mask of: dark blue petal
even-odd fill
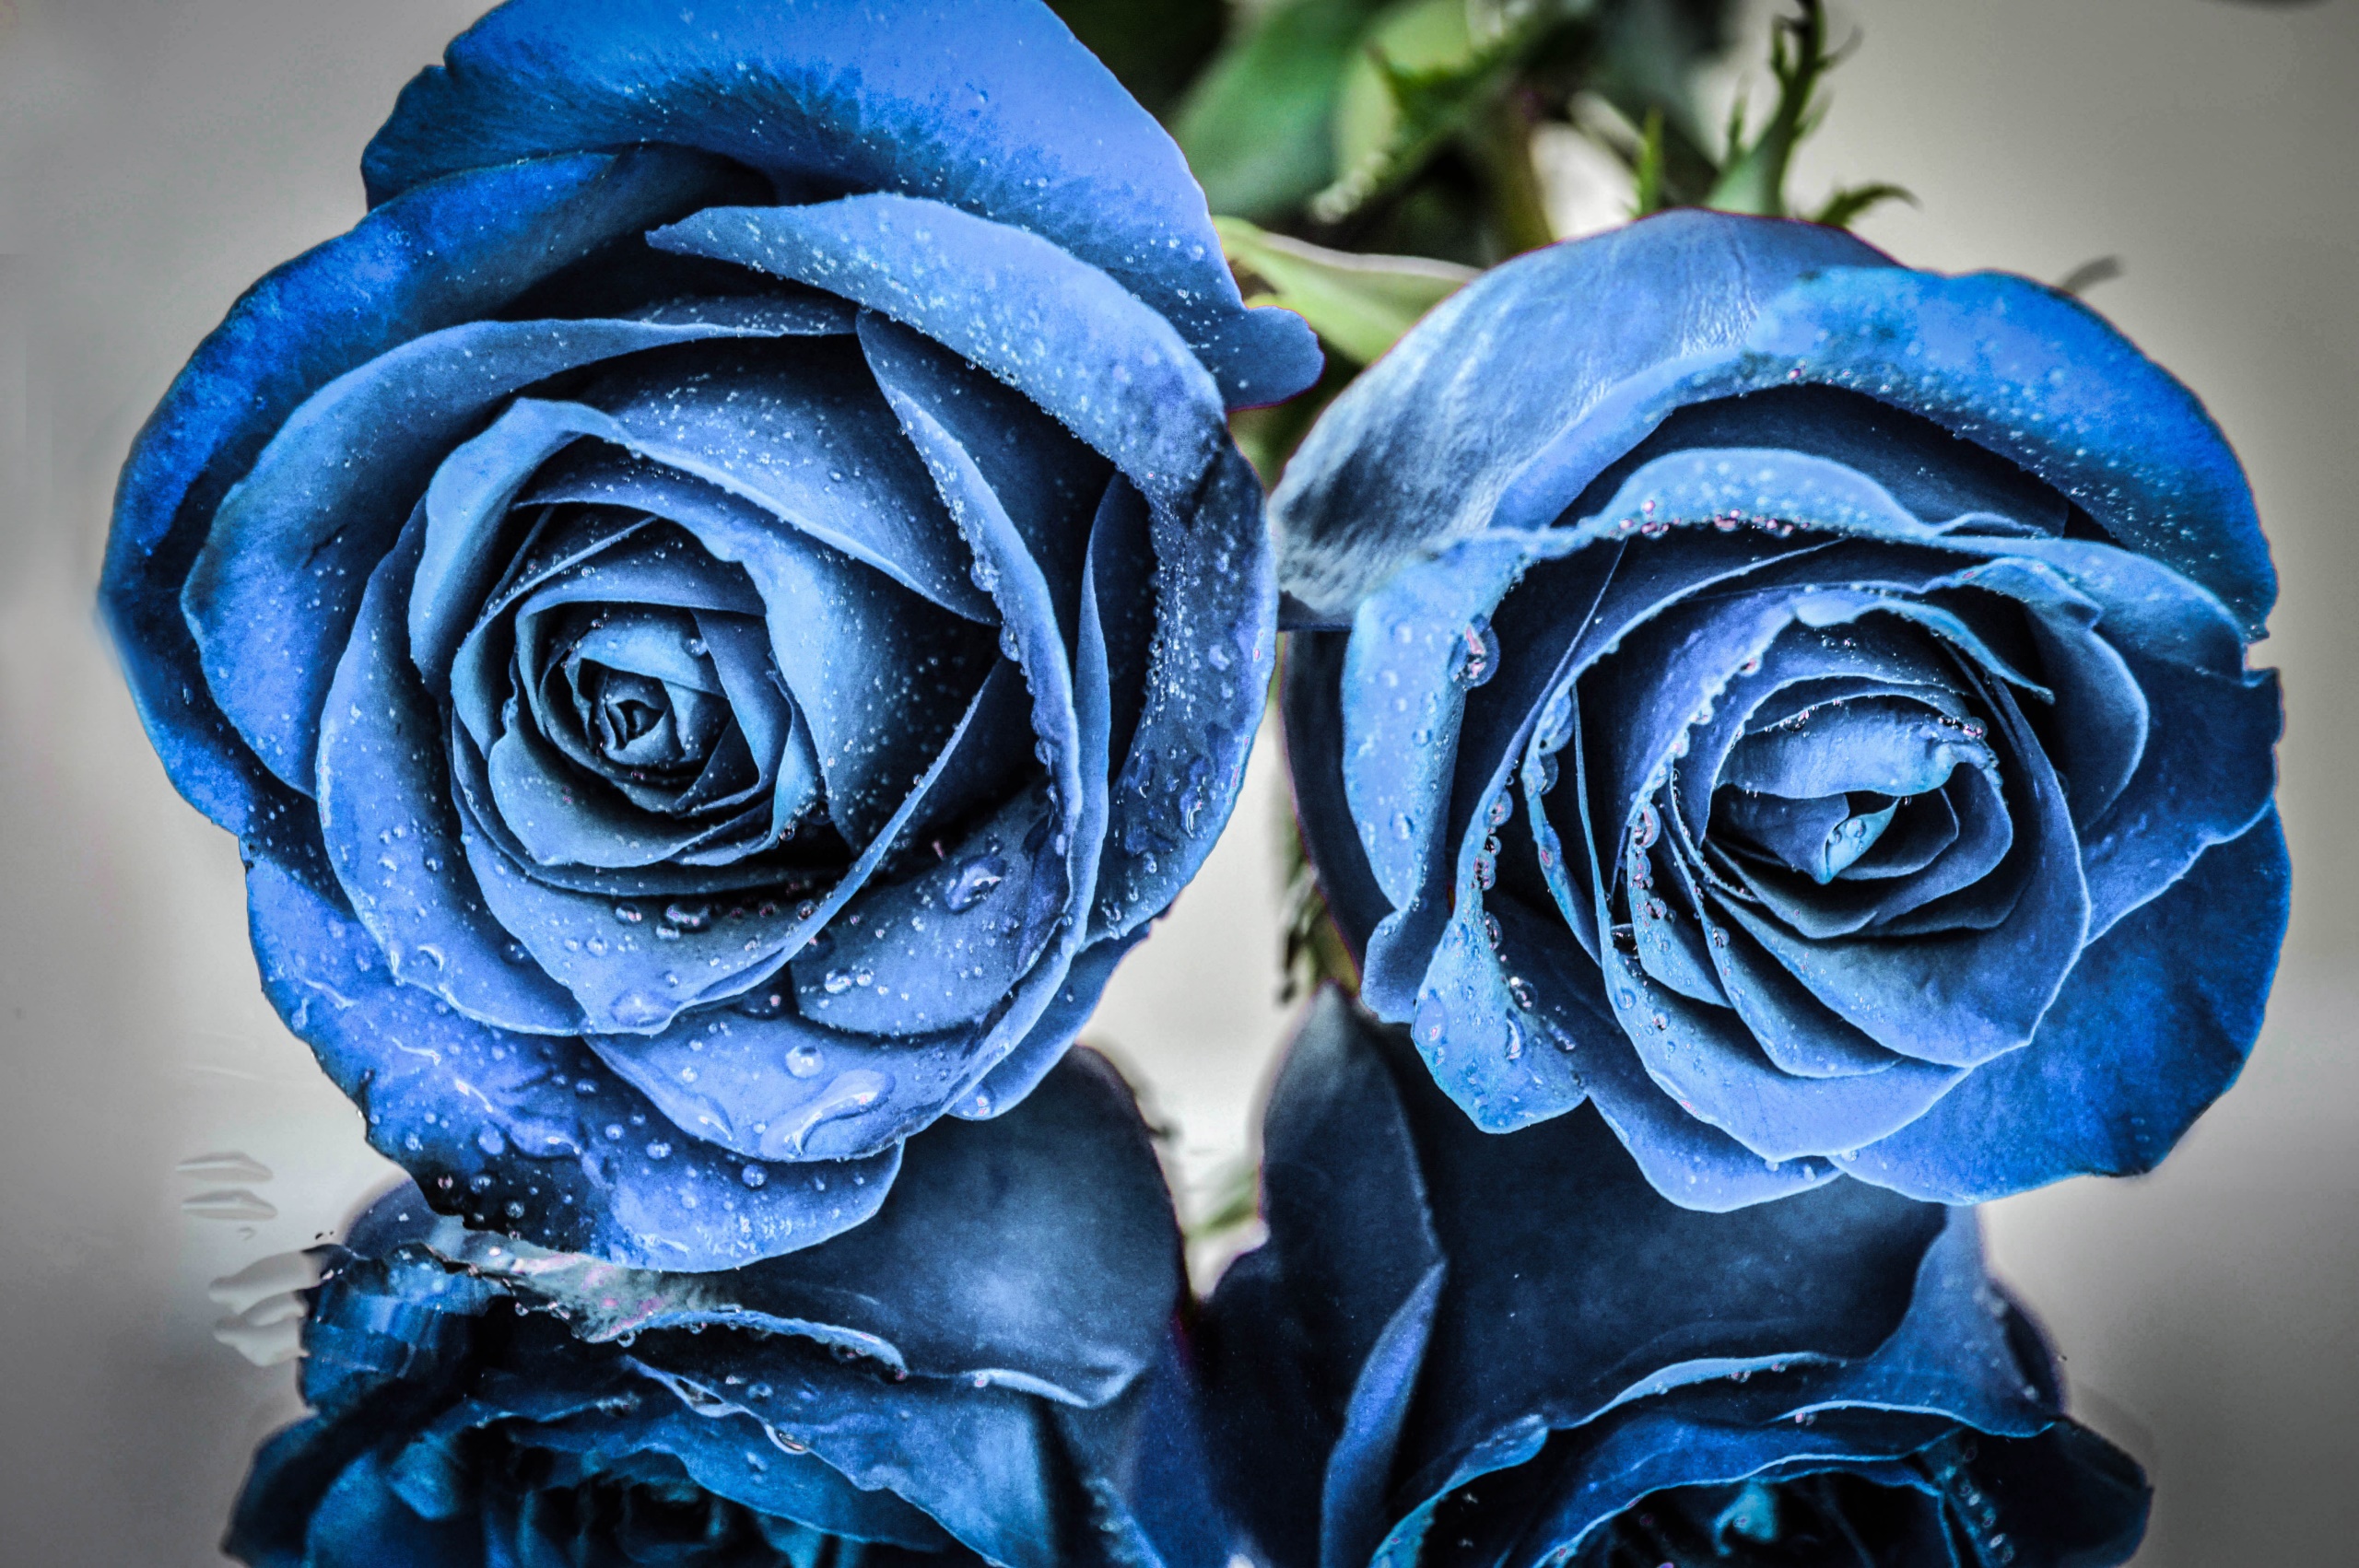
[[[1774,1164],[1860,1147],[1916,1120],[1959,1081],[1966,1070],[1915,1060],[1896,1061],[1882,1071],[1835,1077],[1797,1077],[1773,1060],[1737,1012],[1698,1002],[1653,983],[1635,959],[1616,949],[1608,954],[1606,986],[1616,1017],[1652,1078],[1688,1115],[1719,1129]]]
[[[1701,449],[1750,449],[1818,460],[1853,472],[1886,493],[1907,516],[1937,531],[2060,537],[2070,526],[2065,497],[2000,457],[1927,419],[1860,392],[1796,381],[1743,395],[1681,406],[1602,474],[1570,509],[1572,515],[1630,516],[1630,507],[1603,499],[1619,492],[1627,502],[1645,498],[1621,490],[1633,472],[1662,455]],[[1743,478],[1731,471],[1727,497],[1736,512],[1803,521],[1812,515],[1747,503]]]
[[[279,267],[252,287],[196,352],[142,430],[119,484],[101,593],[144,720],[177,788],[213,819],[241,834],[256,825],[257,807],[285,807],[284,793],[255,763],[212,700],[181,605],[182,588],[222,497],[253,461],[288,415],[320,386],[399,343],[498,310],[538,281],[617,237],[692,209],[728,188],[718,162],[669,148],[615,154],[579,154],[484,170],[419,189],[374,211],[352,230]]]
[[[1109,477],[1110,465],[1015,391],[887,316],[863,310],[857,328],[866,362],[891,403],[920,407],[940,435],[957,445],[1003,509],[1046,579],[1062,624],[1071,626],[1093,517]],[[954,514],[968,502],[955,486],[942,497]],[[938,459],[933,468],[939,489],[945,479]]]
[[[1804,1078],[1837,1078],[1887,1071],[1901,1059],[1817,1000],[1741,925],[1715,927],[1707,955],[1720,984],[1720,997],[1696,997],[1706,1003],[1718,1000],[1734,1010],[1763,1052],[1780,1071]],[[1639,954],[1643,959],[1649,951],[1642,935]]]
[[[548,973],[572,991],[586,1018],[600,1030],[656,1035],[697,1004],[738,995],[773,975],[874,878],[923,810],[931,792],[970,736],[981,693],[868,844],[823,893],[818,873],[757,903],[741,903],[743,913],[659,942],[650,928],[619,912],[612,895],[569,888],[534,876],[533,865],[513,863],[499,842],[463,818],[463,845],[487,908]],[[635,1047],[601,1039],[619,1066],[638,1056]],[[640,1085],[661,1102],[678,1091],[650,1078]],[[783,619],[773,600],[773,627]]]
[[[1344,1411],[1342,1433],[1329,1460],[1321,1499],[1320,1530],[1321,1568],[1353,1568],[1367,1562],[1381,1539],[1382,1512],[1410,1408],[1412,1392],[1422,1367],[1448,1266],[1438,1263],[1431,1268],[1387,1324],[1365,1360]]]
[[[2224,437],[2193,394],[2081,302],[2025,278],[1988,273],[1949,278],[1895,269],[1837,269],[1800,282],[1761,318],[1750,335],[1751,354],[1726,377],[1748,389],[1783,380],[1796,368],[1806,380],[1852,387],[1923,415],[2023,467],[2083,508],[2112,539],[2201,583],[2233,611],[2248,636],[2258,634],[2275,595],[2275,579],[2243,473]]]
[[[1074,1404],[1102,1405],[1143,1376],[1160,1353],[1169,1311],[1180,1290],[1177,1233],[1161,1173],[1127,1088],[1102,1059],[1084,1051],[1069,1054],[1020,1105],[989,1122],[944,1121],[910,1142],[891,1197],[873,1220],[828,1244],[736,1273],[720,1288],[728,1302],[777,1318],[838,1324],[885,1341],[898,1365],[915,1375],[1019,1388]]]
[[[449,46],[445,64],[415,77],[363,158],[372,203],[444,173],[571,147],[654,143],[701,148],[767,174],[787,200],[859,189],[927,197],[1030,230],[1109,273],[1171,321],[1239,404],[1273,403],[1308,386],[1320,369],[1312,335],[1291,312],[1243,310],[1198,190],[1176,146],[1044,6],[1019,4],[980,9],[939,0],[900,0],[881,8],[830,0],[784,12],[757,0],[717,0],[687,17],[655,0],[520,0],[497,9]]]
[[[1187,508],[1152,504],[1147,525],[1153,548],[1155,626],[1144,678],[1144,694],[1112,785],[1108,841],[1097,876],[1098,902],[1090,922],[1093,934],[1128,936],[1162,913],[1203,864],[1238,798],[1250,753],[1262,720],[1276,651],[1275,603],[1261,486],[1253,470],[1233,446],[1225,444]],[[1109,615],[1124,566],[1103,543],[1093,544],[1093,590]],[[1096,525],[1101,542],[1122,525],[1117,506],[1109,505]]]
[[[319,821],[336,878],[395,983],[417,987],[485,1024],[549,1035],[570,1034],[581,1026],[581,1011],[569,991],[516,948],[514,935],[488,910],[464,845],[465,835],[445,767],[447,720],[437,710],[406,658],[403,610],[425,528],[416,516],[401,541],[370,575],[349,644],[334,669],[320,743]]]
[[[874,568],[912,591],[968,619],[987,619],[987,606],[968,579],[967,556],[870,376],[860,348],[847,336],[777,345],[720,345],[615,369],[581,392],[579,401],[606,412],[636,439],[625,443],[665,468],[703,478],[756,502],[792,526]]]
[[[913,329],[1011,385],[1112,462],[1158,506],[1183,508],[1226,440],[1218,390],[1169,323],[1103,272],[1034,234],[929,201],[873,194],[803,207],[712,208],[650,237],[662,249],[728,261],[827,289]]]
[[[745,1184],[742,1158],[684,1133],[575,1041],[519,1036],[470,1022],[422,990],[391,979],[374,939],[314,892],[265,862],[249,872],[251,928],[266,993],[290,1028],[311,1045],[333,1081],[362,1108],[372,1145],[416,1175],[432,1202],[535,1244],[652,1268],[722,1270],[826,1239],[873,1216],[900,1164],[898,1147],[863,1161],[780,1172],[758,1188]]]
[[[1426,570],[1402,574],[1358,609],[1340,674],[1344,702],[1344,750],[1339,759],[1346,799],[1370,872],[1394,910],[1370,937],[1371,1004],[1389,1013],[1403,1007],[1398,983],[1387,983],[1384,954],[1404,939],[1419,956],[1430,943],[1433,920],[1419,909],[1447,903],[1456,847],[1448,837],[1450,792],[1469,684],[1463,673],[1473,658],[1486,680],[1499,653],[1485,644],[1491,612],[1521,575],[1529,559],[1520,539],[1494,538],[1467,542]]]
[[[1362,958],[1369,935],[1391,911],[1390,902],[1373,877],[1349,804],[1342,763],[1345,707],[1341,683],[1349,643],[1347,631],[1290,631],[1283,652],[1280,696],[1295,822],[1330,913],[1356,963]]]
[[[2103,932],[2151,898],[2165,893],[2213,845],[2243,835],[2268,807],[2276,781],[2273,749],[2283,727],[2283,702],[2274,671],[2213,675],[2126,653],[2123,660],[2145,691],[2154,720],[2139,766],[2109,810],[2084,830],[2083,859],[2092,898],[2091,932]]]
[[[1223,1286],[1211,1309],[1223,1335],[1294,1337],[1314,1365],[1332,1365],[1322,1393],[1336,1419],[1377,1385],[1362,1371],[1382,1347],[1386,1315],[1346,1341],[1319,1328],[1332,1298],[1320,1275],[1295,1276],[1296,1251],[1351,1247],[1351,1235],[1322,1234],[1352,1220],[1360,1192],[1401,1187],[1423,1198],[1446,1270],[1391,1481],[1368,1496],[1384,1505],[1437,1493],[1459,1478],[1530,1457],[1549,1426],[1579,1426],[1619,1403],[1761,1366],[1868,1357],[1904,1322],[1919,1267],[1947,1215],[1855,1183],[1840,1183],[1735,1217],[1693,1212],[1654,1196],[1599,1121],[1579,1112],[1504,1136],[1482,1133],[1439,1094],[1402,1041],[1324,1002],[1295,1048],[1332,1066],[1304,1076],[1289,1063],[1272,1096],[1272,1129],[1293,1114],[1294,1096],[1332,1082],[1366,1085],[1289,1134],[1292,1160],[1265,1167],[1271,1254],[1279,1261],[1281,1322],[1238,1321]],[[1350,1257],[1384,1262],[1392,1313],[1412,1297],[1421,1246],[1375,1246],[1376,1231]],[[1686,1308],[1663,1312],[1665,1279],[1673,1276]],[[1369,1137],[1394,1116],[1405,1120],[1410,1138]],[[1331,1504],[1354,1491],[1330,1472]]]
[[[1168,1339],[1166,1356],[1152,1373],[1136,1428],[1137,1458],[1130,1504],[1132,1515],[1165,1568],[1225,1568],[1234,1556],[1234,1527],[1215,1495],[1198,1362],[1176,1328]]]
[[[1867,245],[1832,229],[1680,211],[1516,259],[1451,297],[1332,405],[1292,460],[1273,498],[1282,585],[1319,612],[1346,613],[1401,564],[1488,526],[1543,526],[1668,412],[1669,404],[1640,423],[1618,415],[1636,385],[1668,388],[1688,366],[1736,352],[1759,313],[1798,277],[1824,269],[1887,265]]]
[[[617,322],[475,322],[437,332],[393,349],[324,386],[299,407],[222,503],[182,593],[188,621],[224,712],[272,770],[297,789],[310,789],[318,720],[334,658],[352,625],[362,586],[456,441],[519,388],[567,369],[656,346],[777,330],[757,319],[726,325]],[[504,493],[479,499],[495,521],[523,474],[517,473]]]
[[[1097,1561],[1070,1514],[1039,1399],[1083,1407],[1140,1398],[1138,1386],[1158,1358],[1180,1285],[1178,1236],[1157,1165],[1127,1093],[1101,1061],[1073,1058],[1014,1114],[984,1125],[950,1124],[912,1146],[909,1192],[838,1244],[710,1281],[698,1322],[777,1325],[800,1337],[831,1322],[871,1335],[871,1353],[847,1365],[806,1353],[748,1356],[734,1334],[643,1338],[632,1355],[701,1416],[766,1428],[866,1488],[889,1487],[992,1560],[1036,1565]]]
[[[1144,927],[1121,937],[1101,937],[1074,956],[1050,1002],[1015,1046],[981,1079],[973,1094],[951,1106],[952,1114],[973,1120],[995,1113],[998,1107],[1021,1101],[1087,1024],[1117,965],[1148,933]]]
[[[1921,1120],[1842,1163],[1863,1178],[1943,1201],[1976,1202],[2083,1172],[2127,1174],[2149,1170],[2238,1073],[2259,1029],[2287,917],[2287,865],[2282,830],[2272,811],[2241,837],[2206,851],[2170,891],[2128,914],[2083,952],[2030,1046],[1981,1067]]]
[[[642,1467],[657,1469],[663,1457],[677,1462],[675,1476],[717,1497],[827,1535],[937,1552],[953,1544],[933,1520],[889,1490],[860,1488],[816,1455],[785,1450],[751,1420],[730,1420],[714,1410],[700,1387],[685,1401],[686,1387],[630,1357],[602,1379],[585,1372],[563,1346],[535,1371],[547,1380],[537,1385],[519,1376],[499,1379],[499,1403],[469,1401],[444,1418],[495,1429],[491,1440],[540,1459],[566,1456],[591,1480],[616,1488]],[[594,1518],[563,1517],[560,1539],[526,1526],[532,1549],[552,1552],[549,1568],[558,1568],[612,1524]],[[608,1398],[586,1410],[562,1408],[582,1403],[583,1384]],[[691,1546],[681,1568],[704,1568],[709,1552]],[[551,1393],[564,1397],[557,1410],[539,1410]]]
[[[1725,916],[1743,928],[1826,1006],[1883,1046],[1925,1062],[1972,1067],[2028,1042],[2086,937],[2090,906],[2069,811],[2051,766],[2012,698],[1996,692],[1983,706],[1990,712],[2009,766],[2008,806],[2014,831],[2021,889],[1996,922],[1942,930],[1943,902],[1921,906],[1910,923],[1886,922],[1895,934],[1805,939],[1733,899],[1720,901]],[[1985,888],[2011,880],[2003,870],[1983,880]],[[1972,898],[1981,890],[1969,888],[1952,898]]]
[[[1264,1119],[1262,1200],[1271,1239],[1229,1267],[1208,1305],[1207,1422],[1220,1484],[1257,1544],[1283,1563],[1316,1568],[1325,1455],[1342,1434],[1347,1403],[1365,1363],[1440,1261],[1411,1129],[1381,1061],[1358,1043],[1349,1004],[1332,988],[1320,990],[1280,1064]]]
[[[1597,962],[1508,901],[1500,901],[1503,960],[1533,984],[1539,1009],[1547,1016],[1558,1047],[1571,1052],[1579,1083],[1654,1189],[1684,1208],[1721,1211],[1825,1185],[1837,1175],[1832,1165],[1810,1159],[1771,1162],[1681,1105],[1652,1077],[1604,994],[1604,981]]]

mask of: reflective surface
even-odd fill
[[[272,1016],[254,982],[233,845],[173,797],[141,735],[88,608],[114,468],[171,372],[248,280],[358,215],[358,151],[402,82],[480,7],[423,0],[394,7],[323,0],[20,0],[0,14],[0,1031],[12,1071],[0,1105],[0,1230],[11,1268],[0,1328],[0,1505],[15,1555],[44,1564],[208,1564],[254,1443],[298,1413],[289,1366],[254,1367],[292,1345],[288,1254],[328,1230],[392,1173],[364,1149],[356,1115]],[[2359,1457],[2346,1412],[2359,1400],[2358,989],[2336,974],[2359,941],[2359,836],[2342,802],[2359,751],[2343,673],[2359,666],[2359,549],[2343,498],[2359,490],[2350,412],[2359,402],[2359,206],[2343,159],[2359,139],[2359,10],[2333,5],[2282,11],[2187,0],[1956,6],[1867,0],[1837,13],[1867,46],[1832,82],[1836,111],[1794,179],[1805,197],[1840,180],[1895,179],[1924,202],[1868,219],[1864,233],[1918,265],[2010,267],[2053,279],[2105,253],[2127,267],[2092,300],[2207,398],[2251,470],[2286,591],[2264,658],[2288,672],[2283,801],[2297,867],[2294,927],[2271,1022],[2246,1078],[2152,1179],[2072,1183],[2001,1205],[1990,1223],[1994,1259],[2055,1332],[2081,1415],[2147,1463],[2159,1492],[2145,1564],[2330,1561],[2345,1530],[2339,1484]],[[1091,1035],[1145,1082],[1187,1176],[1203,1188],[1242,1145],[1263,1062],[1277,1044],[1274,752],[1264,749],[1226,839],[1158,936],[1120,970]],[[1577,214],[1611,216],[1572,167],[1561,196]]]

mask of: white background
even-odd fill
[[[328,1232],[388,1171],[362,1144],[358,1118],[262,1002],[246,943],[234,847],[173,796],[140,732],[90,610],[111,481],[134,431],[188,352],[253,276],[359,216],[358,152],[402,82],[481,7],[465,0],[0,0],[0,1564],[205,1565],[252,1444],[294,1410],[288,1369],[259,1370],[214,1340],[208,1281]],[[1810,197],[1838,181],[1897,180],[1923,201],[1868,219],[1862,231],[1913,265],[2017,270],[2051,280],[2105,253],[2128,268],[2092,299],[2207,399],[2249,467],[2286,589],[2261,658],[2287,671],[2283,802],[2297,865],[2294,932],[2268,1030],[2243,1082],[2153,1178],[2071,1183],[1995,1207],[1995,1258],[2060,1340],[2080,1412],[2146,1461],[2161,1490],[2147,1566],[2351,1561],[2350,1478],[2359,1471],[2359,992],[2348,965],[2359,933],[2359,732],[2351,722],[2359,624],[2344,602],[2359,586],[2359,12],[2349,0],[2285,10],[2192,0],[1852,0],[1837,17],[1867,35],[1794,181]],[[1163,930],[1120,974],[1090,1034],[1145,1082],[1191,1182],[1245,1149],[1254,1094],[1286,1021],[1275,1003],[1277,767],[1265,745],[1227,837]],[[185,1214],[187,1158],[239,1151],[276,1173],[251,1186],[278,1214],[252,1225]],[[1571,160],[1557,193],[1571,215],[1599,210]]]

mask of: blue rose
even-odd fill
[[[1332,404],[1273,496],[1283,585],[1316,626],[1288,650],[1286,727],[1304,835],[1343,933],[1365,950],[1364,999],[1381,1018],[1409,1024],[1438,1081],[1483,1128],[1505,1131],[1591,1101],[1661,1192],[1689,1206],[1724,1209],[1851,1175],[1922,1199],[1976,1201],[2078,1173],[2146,1170],[2235,1077],[2256,1035],[2287,915],[2285,849],[2271,797],[2281,708],[2275,675],[2245,667],[2275,585],[2239,465],[2196,399],[2082,305],[2021,277],[1910,272],[1835,229],[1686,211],[1516,259],[1451,298]]]
[[[1020,1099],[1063,1049],[1114,966],[1195,870],[1233,802],[1275,641],[1259,486],[1226,435],[1225,406],[1288,395],[1316,374],[1316,345],[1296,316],[1242,308],[1196,188],[1170,141],[1036,0],[880,4],[518,0],[489,14],[410,85],[366,154],[369,216],[255,285],[195,354],[142,433],[123,477],[102,591],[144,718],[175,784],[244,846],[254,942],[273,1000],[436,1206],[538,1243],[672,1269],[716,1269],[822,1240],[876,1209],[906,1137],[948,1110],[984,1117]]]
[[[1209,1304],[1209,1433],[1236,1518],[1272,1568],[1354,1568],[1371,1563],[1508,1568],[1821,1564],[2095,1568],[2126,1561],[2142,1534],[2149,1494],[2136,1464],[2061,1414],[2056,1376],[2036,1328],[1984,1275],[1976,1217],[1849,1179],[1736,1214],[1686,1210],[1651,1191],[1590,1109],[1499,1137],[1481,1132],[1438,1091],[1402,1033],[1366,1023],[1332,989],[1322,995],[1284,1062],[1264,1120],[1264,1245],[1234,1264]]]
[[[468,1568],[548,1563],[719,1568],[867,1564],[1203,1564],[1203,1528],[1157,1500],[1183,1450],[1170,1422],[1186,1410],[1168,1330],[1181,1292],[1177,1230],[1154,1153],[1126,1090],[1100,1059],[1076,1052],[1017,1111],[986,1125],[953,1126],[914,1144],[890,1199],[870,1224],[814,1248],[728,1274],[663,1275],[511,1245],[433,1219],[415,1187],[391,1193],[358,1223],[311,1299],[301,1380],[311,1415],[265,1443],[237,1505],[227,1550],[256,1568]]]

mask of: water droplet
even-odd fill
[[[609,1013],[614,1023],[625,1028],[637,1029],[660,1022],[666,1016],[666,1010],[660,1000],[643,991],[634,990],[624,994],[610,1005]]]
[[[627,902],[616,904],[613,907],[614,918],[619,922],[628,925],[638,925],[643,920],[643,914],[636,905]]]
[[[650,1160],[662,1160],[666,1158],[673,1153],[671,1144],[667,1141],[657,1140],[646,1145],[645,1152]]]
[[[851,973],[846,971],[831,971],[822,979],[822,989],[828,995],[841,995],[849,991],[855,982]]]
[[[1447,1008],[1438,996],[1428,994],[1420,1000],[1414,1014],[1414,1030],[1415,1037],[1420,1045],[1428,1048],[1438,1048],[1446,1037],[1449,1023]]]
[[[996,853],[987,853],[969,860],[962,867],[944,895],[945,906],[953,913],[964,913],[988,898],[1007,876],[1006,861]]]
[[[765,1186],[769,1178],[766,1169],[758,1164],[748,1163],[742,1167],[739,1178],[747,1188],[757,1189]]]
[[[1536,1006],[1536,991],[1532,983],[1521,976],[1508,976],[1506,981],[1507,988],[1516,1005],[1522,1010],[1530,1011]]]
[[[1393,827],[1396,837],[1401,840],[1406,842],[1414,837],[1414,825],[1413,818],[1407,813],[1397,813],[1393,819]]]
[[[1503,790],[1492,797],[1485,813],[1486,822],[1491,827],[1496,828],[1505,825],[1512,815],[1513,808],[1511,797],[1508,791]]]
[[[824,1068],[824,1056],[819,1047],[809,1044],[799,1044],[790,1048],[785,1054],[786,1066],[792,1076],[798,1079],[807,1079],[816,1076]]]
[[[799,1161],[806,1158],[806,1142],[811,1134],[825,1123],[856,1115],[874,1104],[892,1088],[892,1080],[884,1073],[859,1068],[840,1074],[791,1127],[764,1137],[766,1145],[775,1143],[783,1158]]]
[[[1499,643],[1486,617],[1477,614],[1460,633],[1454,653],[1451,678],[1460,687],[1471,689],[1485,684],[1496,672],[1499,657]]]
[[[1657,841],[1661,833],[1660,816],[1651,802],[1640,802],[1634,816],[1630,830],[1630,842],[1633,848],[1642,850],[1649,848]]]
[[[505,1139],[498,1128],[486,1126],[478,1133],[475,1140],[477,1146],[487,1155],[498,1156],[505,1153],[507,1147]]]
[[[706,903],[675,902],[667,905],[663,912],[663,919],[667,926],[685,931],[698,931],[707,928],[711,919],[711,906]]]

